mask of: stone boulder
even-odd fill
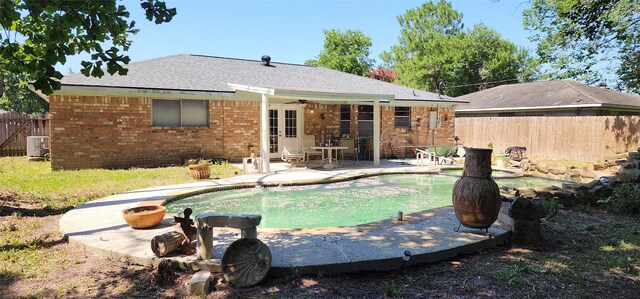
[[[549,169],[547,163],[543,162],[539,162],[535,164],[536,171],[540,172],[541,173],[545,174],[549,173]]]
[[[583,178],[591,178],[591,179],[596,177],[594,170],[594,168],[592,167],[584,166],[586,167],[582,167],[580,171],[580,176]]]
[[[563,175],[567,173],[567,168],[565,167],[554,165],[548,167],[548,172],[554,175]]]
[[[606,163],[602,162],[598,162],[593,164],[593,170],[596,171],[604,170],[608,168],[608,165]]]

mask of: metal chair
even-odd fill
[[[340,153],[339,157],[341,161],[344,161],[345,157],[349,157],[353,159],[353,163],[357,165],[358,161],[358,150],[356,146],[355,148],[355,140],[351,138],[340,139],[340,146],[347,147],[347,149],[341,150]]]
[[[313,135],[304,135],[303,137],[302,152],[304,156],[304,160],[308,163],[312,156],[319,156],[323,158],[321,159],[324,159],[322,151],[310,148],[313,146],[316,146],[315,140],[315,136]]]
[[[292,153],[285,147],[284,146],[281,154],[281,158],[283,162],[284,161],[290,164],[290,166],[295,166],[295,162],[297,162],[304,161],[305,155],[302,153]]]

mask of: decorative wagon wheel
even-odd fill
[[[267,245],[258,239],[253,239],[243,238],[233,242],[224,253],[221,263],[222,267],[222,272],[225,278],[228,282],[240,287],[255,285],[264,279],[271,267],[271,252]]]

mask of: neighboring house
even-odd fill
[[[458,101],[427,92],[319,67],[273,62],[266,58],[262,61],[195,55],[175,55],[129,64],[127,76],[105,76],[99,79],[78,74],[68,75],[62,81],[62,89],[45,98],[49,103],[52,116],[51,155],[53,169],[118,168],[183,164],[187,157],[221,158],[236,161],[248,156],[255,147],[261,157],[279,158],[284,146],[290,151],[296,151],[301,147],[303,135],[313,134],[318,144],[330,135],[357,138],[361,148],[366,144],[374,144],[372,151],[374,164],[378,166],[380,156],[404,155],[405,145],[433,143],[447,146],[454,131],[454,106]],[[264,169],[269,170],[269,159],[263,159]]]
[[[605,87],[595,87],[566,80],[556,80],[527,83],[504,85],[458,97],[455,100],[469,102],[456,107],[456,134],[466,146],[487,147],[491,143],[496,153],[502,153],[509,146],[525,146],[529,156],[551,159],[563,159],[593,162],[637,148],[640,141],[640,97],[612,90]]]

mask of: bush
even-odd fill
[[[559,209],[559,204],[558,200],[554,198],[549,198],[551,199],[545,199],[541,201],[545,211],[545,218],[549,219],[554,217],[557,213]]]
[[[628,182],[624,182],[614,188],[612,195],[607,200],[601,201],[597,202],[603,204],[610,210],[618,213],[627,214],[640,214],[640,186],[638,183]]]

